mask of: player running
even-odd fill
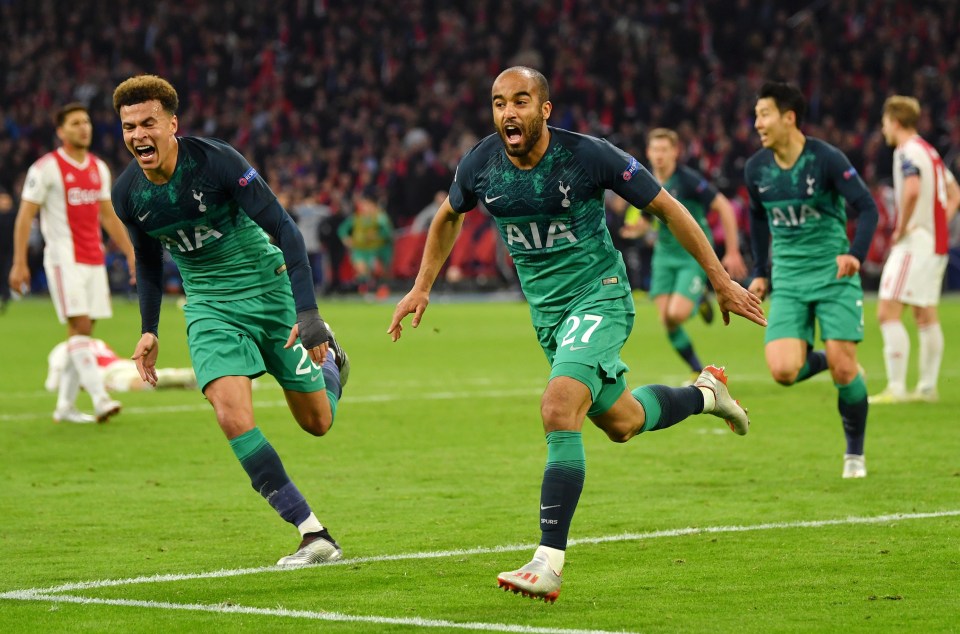
[[[129,229],[137,255],[138,288],[143,331],[133,356],[144,381],[157,384],[158,330],[162,288],[162,249],[167,247],[183,278],[188,342],[198,385],[215,410],[218,423],[254,486],[284,520],[296,526],[302,537],[297,552],[278,561],[278,565],[300,565],[338,560],[343,553],[287,474],[280,458],[254,422],[251,380],[267,371],[281,384],[291,412],[300,426],[311,435],[322,436],[330,429],[349,370],[348,360],[318,312],[311,271],[301,233],[264,180],[235,149],[221,140],[177,136],[178,93],[166,80],[146,74],[126,80],[114,91],[114,107],[120,116],[125,144],[135,159],[117,180],[112,194],[119,215]]]
[[[639,433],[667,428],[696,413],[709,413],[724,419],[736,434],[748,433],[748,413],[728,394],[724,369],[708,365],[693,386],[681,388],[651,385],[627,391],[620,351],[632,328],[635,311],[623,259],[614,248],[604,220],[603,193],[608,187],[633,205],[655,214],[696,258],[713,283],[725,323],[731,311],[759,324],[765,324],[759,300],[729,278],[703,233],[688,211],[664,190],[636,159],[603,140],[546,126],[552,109],[546,77],[532,68],[514,67],[501,72],[492,86],[492,112],[497,133],[482,140],[462,158],[447,199],[442,203],[430,227],[420,270],[412,290],[397,304],[388,332],[396,342],[401,336],[403,318],[413,312],[412,327],[418,327],[428,304],[430,291],[463,223],[464,215],[481,201],[494,219],[515,263],[537,335],[552,370],[540,407],[547,445],[547,462],[541,486],[540,513],[541,542],[530,562],[519,569],[499,574],[498,586],[516,593],[553,602],[559,595],[569,528],[585,479],[585,455],[580,430],[586,416],[615,442],[625,442]]]
[[[863,293],[858,272],[869,248],[878,218],[875,200],[845,155],[838,149],[818,139],[806,136],[799,130],[807,105],[796,86],[770,81],[762,86],[755,108],[755,125],[763,146],[745,165],[745,181],[749,192],[751,212],[751,234],[756,276],[748,288],[762,298],[771,293],[770,322],[766,332],[765,357],[774,381],[786,386],[805,380],[828,368],[838,391],[838,406],[846,439],[843,478],[865,478],[864,443],[868,408],[866,384],[857,360],[856,345],[863,337]],[[846,236],[847,216],[844,198],[858,213],[856,233],[852,245]],[[814,327],[818,320],[825,350],[814,352]],[[767,272],[771,233],[773,250],[772,281]]]
[[[649,295],[653,299],[671,345],[688,366],[693,374],[689,384],[693,383],[703,368],[692,342],[683,325],[691,316],[696,307],[710,309],[709,300],[705,298],[707,276],[693,257],[670,232],[661,228],[657,235],[651,263],[652,272]],[[708,212],[715,211],[719,216],[724,230],[725,248],[722,264],[733,279],[743,279],[746,275],[746,268],[741,255],[737,222],[733,207],[729,200],[712,185],[697,171],[678,163],[680,148],[678,134],[672,130],[657,127],[648,134],[647,155],[653,174],[666,190],[690,211],[712,245],[712,234],[707,219]],[[624,226],[620,234],[629,238],[640,237],[651,228],[651,223],[641,214],[637,214],[638,221]],[[628,217],[635,207],[627,210]]]

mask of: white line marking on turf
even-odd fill
[[[375,394],[355,396],[349,396],[348,404],[377,404],[395,401],[420,401],[492,398],[528,397],[542,394],[544,387],[501,390],[435,392],[424,394],[411,391],[399,394]],[[198,411],[211,411],[211,406],[203,401],[194,404],[142,407],[125,407],[123,414],[153,414]],[[48,412],[42,413],[0,414],[0,422],[6,422],[49,419],[52,415]],[[255,408],[286,408],[289,404],[284,400],[254,401]]]
[[[430,628],[441,628],[503,632],[525,634],[615,634],[606,630],[591,630],[536,627],[530,626],[476,622],[459,622],[418,617],[407,618],[353,615],[334,612],[322,612],[298,610],[260,608],[236,605],[212,604],[185,604],[139,600],[93,598],[61,595],[46,595],[27,592],[20,592],[17,596],[3,597],[29,600],[136,607],[172,610],[207,612],[226,614],[244,614],[300,618],[324,621],[401,625]]]
[[[223,578],[269,572],[284,572],[310,567],[327,567],[396,561],[405,561],[526,551],[535,549],[537,544],[518,544],[489,547],[382,555],[344,559],[334,562],[298,568],[271,566],[192,573],[156,575],[119,579],[69,583],[47,588],[37,588],[0,594],[0,598],[26,598],[19,595],[48,595],[77,590],[94,589],[139,584],[215,578]],[[742,526],[689,527],[685,528],[574,539],[568,541],[569,546],[643,540],[703,534],[731,533],[798,528],[816,528],[839,525],[878,524],[896,521],[960,516],[960,509],[922,513],[897,513],[878,516],[852,517],[837,519],[770,523]]]
[[[47,589],[16,590],[0,594],[0,599],[93,605],[105,605],[229,614],[246,614],[306,619],[335,622],[352,622],[391,625],[529,634],[614,634],[604,630],[561,629],[507,624],[475,622],[459,622],[418,617],[392,617],[351,615],[333,612],[273,609],[225,604],[183,604],[155,601],[88,597],[60,594],[69,590],[101,588],[146,583],[207,578],[219,578],[264,572],[274,572],[297,569],[272,566],[194,574],[160,575],[147,577],[66,584]],[[767,523],[749,526],[721,526],[698,528],[694,527],[570,540],[570,545],[591,544],[704,534],[799,528],[816,528],[825,526],[849,524],[874,524],[906,520],[960,516],[960,509],[925,513],[900,513],[869,517],[850,517],[843,519]],[[324,566],[436,558],[474,554],[486,554],[534,549],[532,544],[510,546],[482,547],[471,549],[375,556],[341,560]]]

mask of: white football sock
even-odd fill
[[[703,395],[704,405],[703,409],[701,413],[712,413],[716,406],[716,396],[713,390],[707,387],[697,386]]]
[[[887,376],[887,389],[898,394],[906,394],[906,379],[910,348],[910,341],[908,333],[902,322],[898,320],[882,323],[880,326],[884,345],[883,350]]]
[[[59,384],[57,404],[56,409],[61,412],[65,412],[75,407],[79,388],[79,376],[74,367],[72,361],[68,359],[66,365],[63,369],[59,379]]]
[[[565,551],[542,545],[540,545],[535,552],[534,558],[538,555],[544,555],[553,571],[559,574],[562,572],[565,560]]]
[[[919,378],[917,387],[918,391],[936,390],[938,383],[938,379],[944,348],[944,338],[940,323],[936,322],[918,330],[919,340]]]
[[[96,406],[110,399],[104,387],[102,374],[99,369],[96,357],[93,351],[90,337],[82,335],[74,335],[68,339],[68,352],[75,371],[79,377],[79,383],[88,393]]]
[[[307,519],[300,524],[297,527],[302,536],[306,535],[308,533],[313,533],[321,531],[325,528],[323,526],[313,512],[311,512]]]

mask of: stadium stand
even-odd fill
[[[112,87],[133,73],[150,72],[168,77],[181,93],[180,129],[185,133],[221,137],[242,150],[275,187],[297,201],[311,200],[327,209],[339,207],[361,190],[373,186],[400,233],[439,190],[447,189],[459,156],[492,129],[486,95],[492,78],[509,64],[538,66],[551,81],[555,125],[604,137],[642,158],[646,130],[659,125],[678,129],[685,147],[684,160],[709,176],[728,196],[743,203],[742,162],[759,146],[752,126],[755,91],[764,79],[778,77],[799,83],[810,102],[808,132],[842,148],[872,188],[881,186],[890,176],[891,156],[878,131],[883,98],[894,92],[916,95],[925,108],[919,132],[936,146],[955,173],[960,171],[960,6],[951,0],[817,1],[731,0],[619,2],[608,0],[441,2],[437,0],[358,1],[303,0],[275,3],[240,0],[228,3],[160,0],[147,4],[82,0],[65,5],[44,0],[0,3],[0,188],[18,195],[27,166],[53,145],[52,111],[59,104],[76,100],[89,104],[95,127],[93,150],[118,174],[129,160],[111,104]],[[397,275],[407,277],[416,269],[406,260],[393,266]],[[950,281],[957,284],[958,254],[955,248]]]

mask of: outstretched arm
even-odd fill
[[[414,328],[418,326],[429,302],[429,295],[442,267],[449,255],[462,227],[463,215],[454,211],[448,197],[440,206],[430,226],[419,271],[412,289],[397,305],[387,332],[395,343],[400,337],[402,332],[401,320],[408,315],[414,313],[411,324]]]
[[[665,190],[661,189],[652,202],[645,209],[658,216],[685,249],[696,259],[707,275],[716,292],[718,301],[725,324],[729,324],[729,312],[733,312],[760,325],[767,324],[757,297],[732,280],[718,259],[711,245],[700,227],[685,207]]]

